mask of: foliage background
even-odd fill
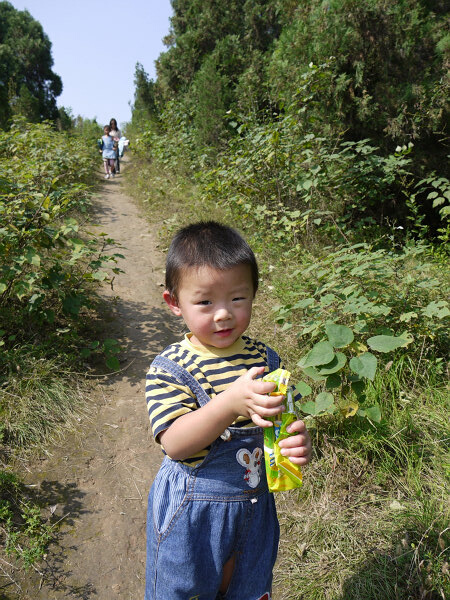
[[[158,219],[164,245],[179,226],[197,219],[200,211],[241,229],[257,253],[262,279],[250,332],[273,345],[284,356],[304,398],[299,407],[313,435],[315,457],[299,493],[277,499],[284,534],[275,580],[285,599],[435,599],[449,597],[448,521],[448,233],[450,190],[448,176],[448,5],[444,2],[405,0],[400,2],[340,0],[229,2],[175,0],[166,52],[159,57],[155,82],[137,64],[135,106],[128,132],[135,149],[135,167],[130,184],[153,220]]]

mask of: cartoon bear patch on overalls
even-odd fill
[[[253,450],[252,454],[247,448],[243,448],[238,451],[236,455],[237,460],[246,470],[244,475],[244,479],[251,488],[257,487],[260,481],[262,449],[257,447]]]

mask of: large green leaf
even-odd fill
[[[299,405],[301,411],[307,414],[314,415],[316,414],[316,406],[315,402],[311,401],[306,402],[306,403]]]
[[[120,368],[120,363],[116,356],[110,356],[105,360],[106,364],[110,369],[114,371],[118,371]]]
[[[337,352],[331,362],[317,369],[320,375],[329,375],[335,373],[340,370],[345,366],[347,359],[345,355],[341,352]]]
[[[365,410],[365,416],[372,421],[379,423],[381,420],[381,412],[379,406],[375,405],[366,409]]]
[[[354,357],[351,359],[349,364],[352,371],[358,375],[359,377],[363,377],[373,381],[376,372],[377,366],[377,358],[373,354],[369,352],[365,352],[357,357]]]
[[[66,314],[78,315],[81,308],[85,303],[85,299],[83,295],[79,294],[71,293],[64,298],[62,302],[63,308]]]
[[[332,345],[326,341],[322,341],[314,345],[312,349],[308,352],[306,356],[301,359],[298,364],[302,369],[313,366],[325,365],[331,362],[335,356]]]
[[[315,402],[316,406],[317,413],[324,412],[328,410],[334,403],[334,399],[333,395],[329,392],[321,392],[316,398]]]
[[[40,266],[41,262],[41,259],[38,253],[32,248],[28,248],[25,255],[28,263],[36,266]]]
[[[363,396],[365,391],[365,387],[366,387],[363,381],[355,381],[351,383],[351,388],[359,400],[360,400],[362,396]]]
[[[299,309],[297,308],[303,309],[315,303],[315,302],[314,298],[310,298],[303,299],[297,302],[293,307],[293,309]]]
[[[385,335],[378,335],[368,339],[367,342],[371,349],[377,351],[385,353],[386,352],[390,352],[402,346],[406,345],[406,341],[404,338]]]
[[[339,375],[335,373],[328,376],[326,380],[326,388],[329,389],[333,389],[341,386],[342,382],[341,378]]]
[[[313,380],[318,382],[326,380],[326,376],[320,374],[315,367],[308,367],[304,369],[304,373],[309,376]]]
[[[303,413],[314,415],[317,415],[325,413],[333,413],[336,408],[334,404],[334,399],[332,394],[328,392],[321,392],[316,398],[316,402],[309,401],[299,406]]]
[[[354,337],[353,331],[348,327],[343,325],[339,325],[332,323],[328,323],[325,327],[326,333],[328,338],[330,342],[334,348],[342,348],[347,346],[353,341]]]
[[[300,381],[295,387],[296,390],[300,393],[302,397],[305,397],[312,393],[312,389],[309,385],[302,381]]]
[[[441,319],[449,315],[450,315],[450,312],[448,308],[448,303],[445,301],[437,301],[439,302],[432,301],[421,311],[424,315],[431,318],[436,317],[439,319]]]

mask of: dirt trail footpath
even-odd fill
[[[144,595],[146,505],[149,486],[161,463],[162,454],[150,436],[144,401],[145,373],[153,356],[163,347],[176,339],[176,325],[162,305],[161,284],[163,280],[162,255],[156,250],[157,238],[139,212],[139,208],[124,193],[120,175],[113,180],[105,181],[96,203],[95,221],[102,230],[122,244],[125,257],[118,265],[126,272],[116,277],[113,290],[105,289],[103,294],[115,297],[114,308],[116,318],[106,325],[106,337],[118,338],[126,350],[121,359],[122,372],[103,381],[93,403],[91,415],[81,423],[81,435],[65,438],[60,447],[50,448],[51,456],[40,462],[27,482],[37,484],[48,509],[63,518],[57,541],[49,550],[43,578],[34,572],[26,582],[21,582],[22,592],[20,598],[25,600],[98,599],[142,600]]]

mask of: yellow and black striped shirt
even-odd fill
[[[167,347],[160,355],[177,363],[188,371],[199,383],[212,400],[238,378],[243,375],[252,367],[265,366],[268,373],[266,344],[243,336],[231,346],[224,349],[202,346],[194,346],[190,341],[191,334],[187,334],[183,340]],[[159,368],[150,367],[146,379],[146,398],[153,435],[159,442],[159,434],[168,428],[179,417],[200,407],[199,403],[190,388],[180,383],[170,374]],[[201,462],[207,454],[210,446],[182,462],[194,467]],[[253,422],[245,417],[239,417],[232,425],[236,427],[249,427],[254,426]]]

